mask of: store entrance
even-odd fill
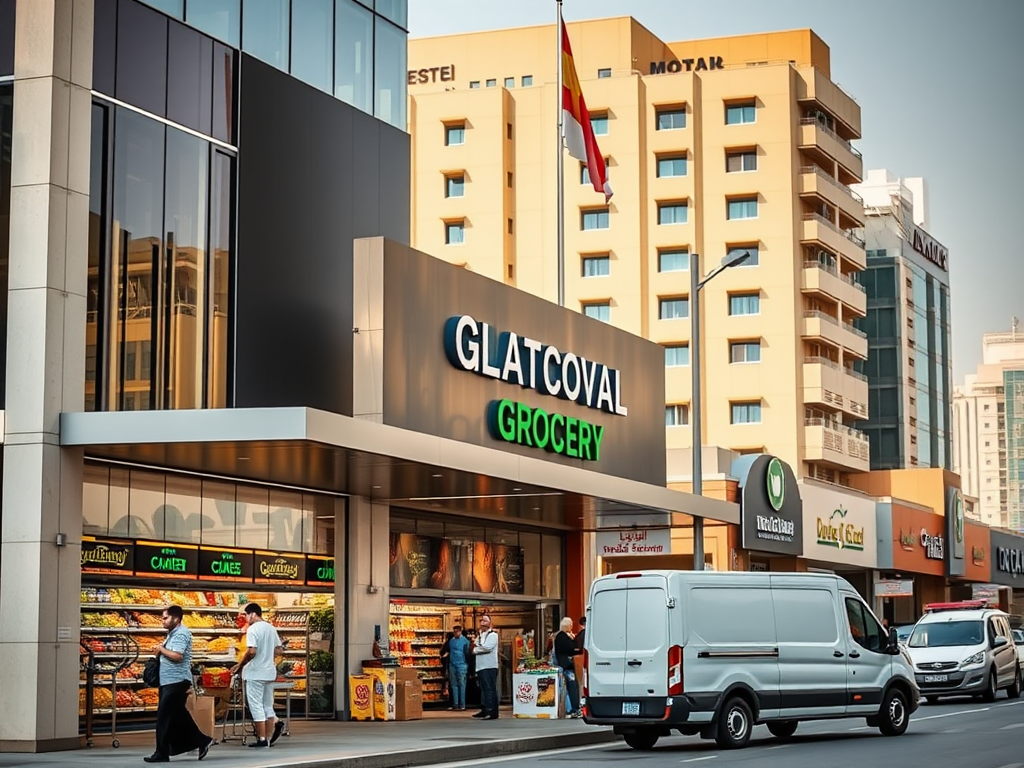
[[[543,654],[546,637],[555,629],[562,615],[561,603],[508,602],[453,598],[432,600],[396,597],[391,599],[388,631],[390,654],[398,658],[401,666],[418,669],[423,683],[423,702],[426,709],[445,709],[451,705],[447,674],[442,658],[442,651],[455,626],[460,626],[471,640],[475,635],[481,618],[485,613],[491,617],[493,629],[499,634],[499,696],[503,704],[511,703],[512,673],[523,654]],[[480,702],[474,667],[471,660],[466,693],[467,707],[475,709]]]

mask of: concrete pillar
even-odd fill
[[[78,747],[80,541],[82,526],[82,452],[59,447],[59,413],[83,409],[87,263],[93,0],[34,0],[16,4],[16,28],[5,442],[3,461],[2,534],[0,540],[0,729],[0,750],[34,752]],[[57,546],[58,532],[67,535],[67,544]]]
[[[347,612],[347,636],[338,632],[339,644],[336,666],[340,684],[347,687],[347,675],[361,673],[361,660],[372,658],[375,625],[381,625],[381,649],[386,651],[388,644],[389,592],[389,506],[363,497],[351,497],[348,501],[347,572],[344,601],[341,594],[336,594],[336,605],[344,605]],[[342,666],[346,648],[348,654],[348,668]],[[340,712],[345,708],[340,704],[336,707]],[[343,642],[347,648],[340,647]]]

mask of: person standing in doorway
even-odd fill
[[[578,624],[580,625],[580,629],[575,638],[577,652],[581,654],[584,649],[585,643],[586,624],[587,622],[586,615],[579,618]]]
[[[480,633],[472,650],[475,657],[478,683],[480,687],[482,708],[481,712],[474,715],[475,718],[487,720],[499,719],[498,708],[497,684],[499,660],[498,651],[498,634],[493,630],[490,616],[486,614],[480,618]]]
[[[248,626],[246,637],[247,651],[239,663],[230,670],[232,675],[241,672],[245,683],[246,698],[258,740],[248,746],[257,748],[273,746],[280,736],[285,724],[276,717],[274,710],[274,690],[272,685],[278,676],[274,656],[282,651],[282,643],[275,627],[263,619],[261,605],[250,603],[243,609]]]
[[[555,636],[554,645],[554,652],[557,666],[562,669],[570,702],[570,710],[569,717],[578,719],[581,715],[578,684],[577,683],[573,658],[577,653],[577,647],[575,638],[572,633],[573,621],[570,617],[566,617],[561,620],[559,633]]]
[[[198,749],[198,759],[203,761],[214,742],[212,737],[201,732],[186,707],[188,693],[194,683],[191,669],[192,653],[192,634],[183,624],[183,611],[180,606],[171,605],[162,612],[162,623],[167,632],[164,642],[155,648],[155,656],[159,659],[160,671],[159,696],[156,723],[156,748],[153,754],[143,758],[146,763],[161,763],[171,761],[169,757]]]
[[[452,709],[462,711],[466,710],[466,685],[468,669],[468,661],[467,657],[470,651],[469,641],[462,634],[462,627],[456,624],[453,628],[453,636],[449,641],[448,672],[449,682],[452,698]]]

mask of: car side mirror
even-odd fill
[[[891,652],[896,652],[899,646],[898,639],[898,633],[895,627],[891,627],[888,631],[888,647]]]
[[[993,641],[993,645],[991,646],[995,649],[998,649],[1008,645],[1009,641],[1005,637],[1001,636],[996,636]]]

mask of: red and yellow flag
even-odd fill
[[[612,196],[612,189],[607,179],[607,171],[604,159],[596,140],[575,67],[566,27],[563,22],[561,35],[563,134],[566,147],[571,157],[587,164],[590,180],[595,190],[604,193],[606,203]]]

